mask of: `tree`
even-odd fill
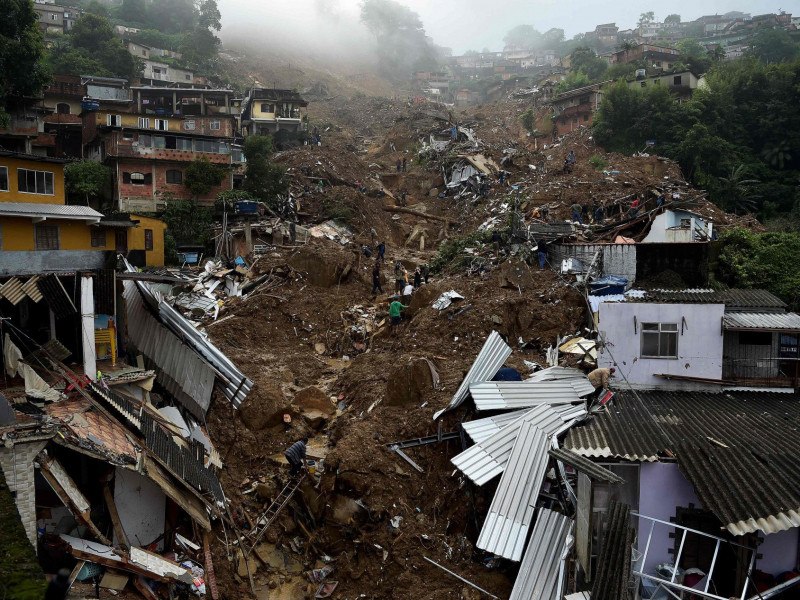
[[[93,14],[107,18],[111,18],[111,13],[108,7],[104,4],[103,4],[98,0],[91,0],[85,7],[83,12]]]
[[[563,29],[556,28],[552,28],[543,34],[543,39],[546,44],[552,46],[559,44],[565,40],[565,33]]]
[[[272,139],[267,136],[250,136],[245,141],[243,148],[246,160],[246,167],[244,188],[254,197],[274,208],[278,209],[278,197],[288,191],[288,185],[285,179],[285,171],[282,167],[271,162],[270,159],[274,151]]]
[[[531,25],[519,25],[510,30],[503,39],[506,46],[528,49],[533,49],[541,45],[543,35]]]
[[[105,195],[111,180],[111,170],[100,163],[89,160],[75,162],[65,165],[65,185],[67,193],[79,196],[89,206],[92,199],[101,200]]]
[[[681,22],[681,15],[673,13],[664,18],[664,23],[667,25],[679,25]]]
[[[194,0],[173,0],[167,1],[162,0],[148,4],[148,23],[150,27],[168,34],[187,32],[194,30],[198,20],[198,10]]]
[[[535,131],[536,119],[535,113],[531,107],[522,114],[520,119],[523,126],[529,133],[533,133]]]
[[[755,186],[760,183],[757,179],[749,178],[747,166],[741,164],[732,168],[728,176],[719,178],[719,192],[724,201],[724,208],[730,212],[737,214],[746,213],[753,213],[757,212],[759,195],[756,190]]]
[[[651,23],[655,21],[655,16],[653,11],[649,11],[641,14],[638,23],[640,25],[647,24]]]
[[[61,56],[61,52],[50,52],[50,64],[59,67],[59,72],[70,74],[86,74],[75,72],[79,69],[69,63],[74,60],[82,68],[86,65],[97,65],[97,70],[92,74],[130,78],[141,76],[142,67],[141,62],[130,54],[120,39],[115,35],[108,19],[94,14],[86,14],[77,20],[68,37],[69,49],[62,46],[61,51],[70,53],[68,57]]]
[[[192,194],[195,198],[209,194],[214,188],[222,184],[228,174],[229,170],[224,166],[213,163],[206,157],[202,157],[192,161],[186,169],[184,181],[184,185]]]
[[[571,55],[571,69],[574,71],[579,71],[584,73],[589,81],[595,81],[599,80],[608,68],[608,63],[596,55],[594,51],[587,47],[583,46],[574,50]]]
[[[44,46],[38,24],[38,19],[30,0],[0,0],[0,64],[0,115],[4,114],[4,109],[9,99],[25,96],[39,96],[42,86],[50,79],[42,61]]]
[[[582,70],[573,70],[561,81],[555,86],[555,93],[558,94],[573,90],[589,85],[591,82],[587,74]]]
[[[130,23],[143,24],[147,22],[147,8],[144,0],[123,0],[118,13],[120,18],[125,21]]]
[[[169,246],[180,244],[205,245],[211,237],[212,210],[204,207],[198,206],[196,202],[191,200],[177,200],[170,198],[166,198],[166,208],[161,218],[167,223],[167,235],[170,240],[165,240],[165,244]]]
[[[694,39],[685,39],[678,42],[677,47],[679,51],[678,62],[683,64],[690,70],[695,73],[700,74],[705,73],[711,65],[712,61],[706,49]]]
[[[788,32],[782,29],[765,29],[756,34],[751,44],[748,55],[768,64],[790,61],[796,59],[800,54],[800,46],[795,42]]]

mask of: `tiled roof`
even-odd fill
[[[566,436],[564,446],[576,453],[590,457],[612,457],[638,461],[649,461],[675,457],[682,472],[692,484],[704,506],[715,514],[731,533],[739,535],[760,530],[769,533],[800,526],[800,434],[800,395],[774,392],[726,392],[720,393],[652,391],[626,392],[619,392],[606,412],[598,414],[585,425],[573,428]]]

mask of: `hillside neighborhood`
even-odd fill
[[[800,19],[785,11],[761,15],[735,11],[690,19],[644,12],[636,24],[604,23],[574,36],[521,24],[506,34],[502,50],[454,53],[428,36],[418,15],[395,0],[365,0],[358,18],[376,43],[371,70],[314,57],[280,58],[226,35],[216,0],[96,0],[88,1],[0,0],[0,11],[12,17],[0,29],[0,465],[0,598],[11,600],[109,598],[299,599],[304,598],[579,600],[699,599],[788,600],[800,594],[800,273],[796,259],[800,218]]]

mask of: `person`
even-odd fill
[[[608,389],[610,378],[614,376],[615,368],[597,368],[590,372],[588,375],[589,382],[597,389]]]
[[[628,214],[632,218],[636,216],[639,210],[641,204],[638,195],[632,200]]]
[[[382,263],[385,259],[385,242],[381,241],[378,245],[377,247],[378,253],[378,258]]]
[[[413,285],[414,289],[418,289],[421,285],[422,281],[422,276],[421,272],[420,267],[417,267],[414,272],[413,279]]]
[[[502,186],[505,184],[506,178],[506,171],[502,169],[499,173],[498,177],[500,185]]]
[[[401,172],[402,167],[402,163],[401,159],[398,158],[396,162],[396,170],[398,173]]]
[[[414,291],[414,287],[411,283],[407,283],[403,289],[403,294],[402,298],[404,303],[409,304]]]
[[[400,194],[400,205],[404,207],[407,205],[406,196],[407,198],[407,190],[403,189]]]
[[[422,277],[425,284],[428,284],[430,271],[429,267],[427,264],[423,264],[421,270]]]
[[[300,474],[305,464],[306,452],[306,445],[308,441],[308,437],[304,437],[293,444],[285,451],[284,455],[290,466],[290,476],[294,477]]]
[[[582,214],[583,210],[581,205],[577,202],[571,205],[572,221],[576,222],[583,225]]]
[[[594,214],[594,222],[597,224],[601,223],[604,219],[604,209],[602,205],[598,205],[595,209]]]
[[[400,324],[402,319],[401,314],[403,309],[408,308],[408,306],[403,304],[400,301],[397,296],[393,296],[393,300],[390,304],[389,309],[389,313],[392,330],[394,332],[395,327]]]
[[[457,125],[453,125],[450,130],[450,136],[452,141],[456,141],[458,136],[458,130]]]
[[[372,294],[375,295],[379,292],[383,293],[381,282],[380,264],[380,260],[376,260],[373,267],[372,274]]]
[[[46,589],[45,600],[63,600],[67,597],[69,589],[69,582],[70,570],[63,568],[58,571],[56,576],[49,583]]]
[[[396,148],[394,142],[390,142],[389,146],[391,151],[394,152],[396,151]]]
[[[395,293],[401,293],[405,285],[405,269],[399,260],[395,262],[394,275],[395,273]]]
[[[407,161],[406,157],[403,157],[402,162],[402,172],[406,172],[407,166]]]
[[[538,258],[540,269],[544,270],[547,260],[547,244],[545,240],[541,239],[537,244]]]
[[[540,213],[540,217],[544,222],[548,222],[549,211],[549,207],[546,205],[544,205],[539,208]]]
[[[564,168],[565,172],[570,173],[572,172],[575,162],[576,164],[576,159],[575,155],[574,150],[570,150],[566,158],[565,157]]]
[[[657,208],[661,208],[665,203],[665,196],[663,193],[659,194],[656,200],[656,204]]]

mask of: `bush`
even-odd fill
[[[440,246],[437,253],[429,263],[429,266],[432,273],[440,273],[449,267],[454,266],[455,262],[463,257],[465,248],[471,247],[491,241],[493,232],[487,231],[482,232],[475,232],[467,236],[449,239],[444,241]]]
[[[596,170],[601,171],[607,166],[607,162],[601,155],[595,154],[589,159],[589,162]]]

